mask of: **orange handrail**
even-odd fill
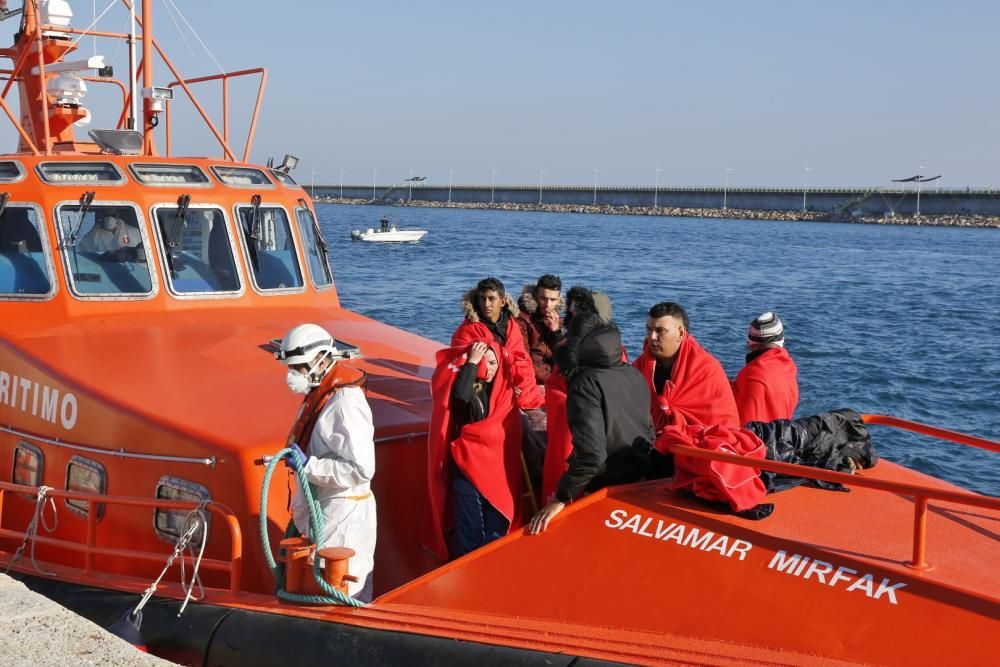
[[[757,459],[716,451],[712,451],[672,443],[667,449],[673,454],[703,459],[720,461],[794,476],[877,490],[911,497],[915,500],[912,557],[906,565],[915,569],[926,569],[930,567],[926,559],[927,517],[928,501],[936,500],[1000,511],[1000,498],[963,491],[956,491],[923,485],[870,478],[864,476],[763,459]],[[1000,443],[956,432],[882,415],[862,415],[864,423],[885,425],[944,439],[971,446],[1000,451]]]
[[[35,535],[36,542],[84,553],[83,573],[87,575],[93,571],[95,556],[119,557],[154,562],[161,562],[165,555],[133,549],[102,547],[96,546],[97,513],[94,509],[94,504],[103,504],[183,510],[192,510],[201,507],[200,502],[104,495],[54,489],[49,489],[47,496],[55,498],[88,502],[87,523],[87,538],[85,544],[70,540],[39,535]],[[230,556],[228,561],[203,558],[200,566],[229,574],[230,593],[239,594],[242,581],[242,535],[238,519],[233,511],[226,506],[215,502],[207,502],[204,509],[218,515],[228,528],[230,536]],[[0,515],[4,504],[5,494],[9,492],[37,497],[38,488],[6,482],[0,482]],[[0,537],[24,538],[25,532],[0,528]],[[190,563],[194,560],[190,555],[183,555]]]
[[[166,86],[172,89],[179,85],[186,88],[187,84],[194,84],[217,80],[221,80],[222,86],[223,137],[221,142],[224,148],[228,148],[229,132],[228,81],[233,78],[257,74],[261,75],[256,98],[242,160],[247,162],[252,146],[264,91],[267,80],[267,73],[266,68],[255,68],[173,81]],[[170,108],[168,104],[165,114],[166,155],[171,156],[171,141]]]
[[[865,424],[884,425],[962,444],[1000,453],[1000,442],[920,423],[891,416],[875,414],[863,414],[862,418]]]

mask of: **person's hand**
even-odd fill
[[[523,392],[521,388],[517,386],[513,386],[513,393],[515,397],[515,398],[519,398],[522,394]]]
[[[543,320],[544,325],[551,331],[556,333],[560,328],[560,318],[557,311],[553,310],[545,314]]]
[[[553,518],[564,509],[565,504],[553,498],[546,506],[533,517],[529,525],[528,534],[534,535],[545,531]]]
[[[478,364],[484,357],[488,347],[483,341],[478,341],[473,343],[469,352],[468,362],[471,363]]]
[[[292,444],[291,449],[291,453],[284,458],[284,462],[287,467],[299,472],[307,463],[307,458],[304,453],[297,444]]]

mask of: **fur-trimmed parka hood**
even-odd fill
[[[480,317],[476,308],[475,303],[477,295],[477,288],[473,288],[464,294],[461,303],[464,316],[467,321],[475,323],[480,321]],[[505,293],[504,298],[504,307],[508,310],[510,318],[515,318],[519,315],[520,311],[514,300],[509,293]]]

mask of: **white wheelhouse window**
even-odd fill
[[[25,179],[25,171],[20,162],[12,161],[0,161],[0,183],[15,183]]]
[[[242,205],[235,207],[236,216],[244,251],[254,288],[261,292],[280,292],[303,291],[304,283],[287,212],[282,206],[261,204],[260,206]]]
[[[314,284],[318,288],[329,287],[333,282],[332,272],[330,268],[326,242],[312,212],[308,207],[301,206],[295,209],[299,233],[310,275]]]
[[[45,223],[40,207],[34,204],[10,202],[6,204],[0,217],[0,299],[41,300],[50,298],[55,294],[58,282],[54,278],[54,270]],[[0,204],[4,200],[0,193]]]
[[[147,260],[148,241],[141,212],[133,202],[92,201],[88,204],[83,196],[79,202],[61,202],[56,208],[57,226],[62,254],[70,288],[74,296],[119,299],[151,298],[155,292],[156,280]]]
[[[272,189],[275,187],[262,170],[250,167],[237,167],[216,165],[212,165],[210,168],[220,182],[227,186],[237,188],[252,188],[259,189],[263,187]]]
[[[37,165],[36,170],[42,180],[47,183],[55,185],[71,186],[88,185],[124,185],[127,181],[125,175],[115,164],[107,162],[60,162],[42,162]]]
[[[171,293],[179,297],[194,297],[236,295],[241,294],[242,288],[233,245],[224,210],[216,205],[189,205],[182,220],[178,220],[179,205],[158,205],[153,207],[152,216],[167,286]]]

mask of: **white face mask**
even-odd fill
[[[291,391],[296,394],[308,394],[311,388],[308,378],[300,372],[290,369],[289,369],[286,376],[286,383]]]

